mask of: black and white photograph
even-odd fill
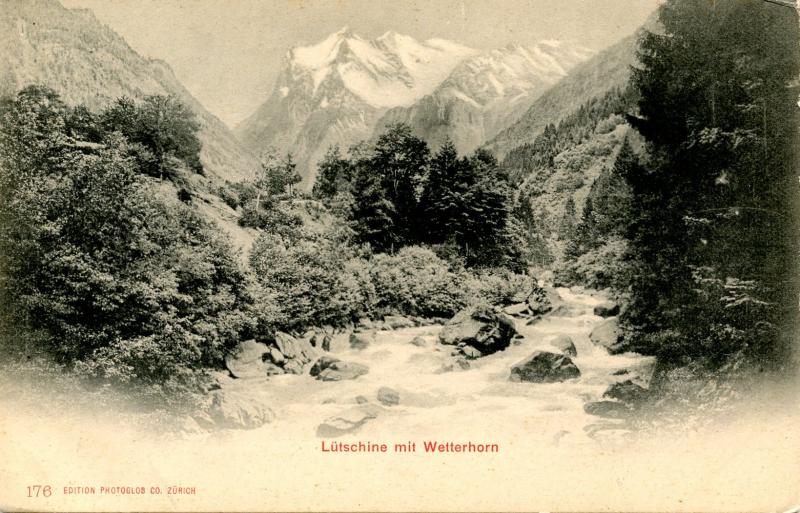
[[[787,0],[0,0],[0,511],[441,511],[798,512],[800,497],[800,6]]]

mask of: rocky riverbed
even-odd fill
[[[653,360],[633,353],[612,354],[592,330],[613,323],[614,310],[603,297],[558,288],[552,312],[531,318],[509,309],[518,316],[500,314],[502,321],[484,326],[449,326],[435,325],[368,331],[345,337],[326,351],[318,346],[310,356],[299,350],[299,361],[315,361],[303,370],[256,378],[222,380],[222,389],[216,393],[217,411],[225,411],[228,427],[245,427],[280,435],[329,437],[350,436],[391,439],[439,436],[507,439],[523,432],[557,444],[566,440],[580,442],[603,436],[620,436],[626,433],[625,417],[637,392],[647,386]],[[472,328],[491,333],[483,345],[458,343],[457,337],[468,338]]]

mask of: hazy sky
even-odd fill
[[[293,45],[315,43],[346,25],[365,38],[377,37],[388,30],[410,35],[419,40],[438,37],[454,40],[479,49],[491,49],[511,43],[532,44],[541,39],[568,39],[598,50],[633,32],[659,4],[659,0],[427,0],[421,1],[379,0],[60,0],[67,7],[89,7],[97,17],[116,31],[141,55],[163,59],[169,63],[185,86],[212,112],[232,126],[251,113],[269,94],[286,52]]]

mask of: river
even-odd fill
[[[494,354],[470,361],[470,369],[445,372],[441,370],[452,348],[435,342],[441,326],[429,326],[378,332],[375,343],[362,350],[349,349],[335,354],[339,359],[360,363],[369,367],[369,373],[356,379],[338,382],[320,382],[308,375],[284,375],[272,377],[264,391],[277,415],[275,422],[256,430],[281,437],[290,433],[298,437],[314,436],[317,426],[326,419],[358,404],[356,398],[378,404],[376,393],[382,386],[397,390],[401,399],[399,405],[383,408],[377,417],[365,423],[355,434],[345,436],[361,439],[410,440],[435,437],[451,439],[509,440],[523,433],[549,443],[558,443],[568,440],[573,443],[591,442],[587,425],[613,427],[613,421],[604,421],[583,412],[584,403],[599,399],[610,384],[634,376],[648,376],[653,359],[636,354],[609,355],[605,349],[589,342],[589,332],[603,319],[593,314],[593,307],[604,298],[560,288],[558,291],[566,306],[530,326],[523,320],[517,320],[518,331],[525,337],[521,343]],[[546,384],[516,383],[508,381],[510,368],[537,349],[555,351],[548,341],[558,334],[570,335],[577,349],[577,357],[572,359],[582,373],[579,378],[560,383]],[[420,335],[429,343],[424,348],[409,342]],[[618,376],[613,372],[626,368],[630,374]]]

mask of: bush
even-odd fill
[[[524,301],[529,294],[537,287],[536,281],[529,275],[514,273],[504,268],[483,270],[469,277],[468,281],[471,298],[471,302],[487,302],[493,305],[507,305]]]
[[[430,249],[417,246],[407,246],[394,255],[382,254],[376,255],[371,263],[370,273],[376,296],[375,310],[378,315],[393,314],[401,314],[428,317],[437,317],[452,316],[468,303],[468,295],[464,278],[450,271],[446,262],[442,260]]]
[[[628,281],[628,273],[624,258],[627,248],[626,242],[621,239],[612,239],[601,246],[587,251],[575,260],[566,262],[563,268],[556,271],[556,279],[558,283],[569,285],[581,285],[596,289],[603,289],[607,287],[620,291],[625,289]]]
[[[305,239],[291,241],[279,235],[264,233],[255,241],[250,258],[251,266],[262,288],[273,297],[278,310],[277,326],[283,329],[297,329],[328,324],[333,325],[342,325],[353,320],[355,316],[367,303],[357,279],[352,279],[344,272],[348,253],[326,239],[320,238],[315,240]]]

